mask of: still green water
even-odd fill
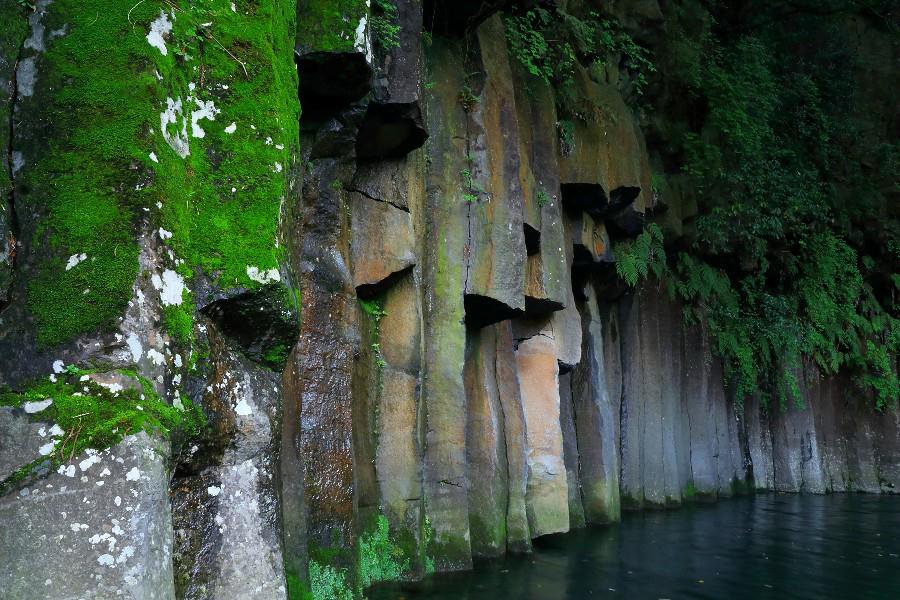
[[[439,600],[499,600],[504,598],[538,600],[612,598],[632,599],[689,598],[730,599],[770,598],[775,599],[873,599],[900,600],[900,497],[841,494],[824,496],[763,494],[726,500],[707,505],[693,505],[674,511],[626,514],[619,526],[597,527],[540,539],[531,555],[479,562],[473,572],[432,576],[419,584],[394,584],[369,590],[370,600],[432,599]]]

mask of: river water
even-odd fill
[[[370,600],[485,600],[516,599],[539,600],[611,598],[633,599],[690,598],[731,599],[772,598],[900,600],[900,498],[845,494],[821,496],[786,494],[761,494],[724,500],[714,504],[695,504],[673,511],[625,514],[618,526],[596,527],[538,540],[533,554],[479,562],[473,572],[432,576],[419,584],[394,584],[369,590]]]

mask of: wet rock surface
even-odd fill
[[[614,79],[575,67],[576,91],[602,108],[595,119],[574,121],[575,145],[562,139],[556,92],[522,66],[509,48],[499,2],[301,0],[297,3],[235,3],[232,19],[250,29],[266,16],[267,61],[295,60],[301,86],[288,97],[232,116],[224,98],[262,73],[235,41],[228,84],[205,71],[186,98],[164,96],[134,131],[155,130],[163,117],[166,143],[107,167],[115,175],[90,190],[112,190],[111,210],[125,209],[102,258],[129,261],[106,319],[70,336],[47,340],[29,285],[95,268],[94,257],[51,244],[51,200],[67,189],[71,169],[41,171],[38,160],[91,133],[68,132],[61,99],[83,80],[58,74],[46,55],[72,31],[61,1],[41,0],[17,27],[0,26],[0,382],[0,442],[0,596],[14,598],[353,598],[374,582],[471,568],[473,558],[531,551],[532,539],[592,524],[616,523],[624,510],[667,508],[752,490],[900,492],[900,420],[896,412],[874,413],[846,375],[823,379],[809,364],[802,367],[803,408],[733,397],[703,322],[686,326],[681,307],[654,278],[631,290],[616,277],[614,246],[661,216],[640,119]],[[79,429],[51,435],[55,424],[9,399],[63,374],[111,389],[128,389],[204,416],[202,430],[157,437],[129,429],[111,447],[42,460],[52,438],[76,439]],[[134,36],[169,65],[181,12],[143,12]],[[284,151],[277,163],[235,165],[219,139],[246,131],[263,152]],[[298,101],[303,111],[287,150],[254,120]],[[80,279],[62,305],[67,319],[104,298]],[[173,232],[159,225],[162,218],[199,219],[207,195],[223,200],[198,230]],[[269,217],[219,227],[252,194],[263,198]],[[198,257],[186,248],[218,236],[239,248],[237,268],[219,246]],[[133,64],[136,91],[162,80],[160,63]],[[658,18],[652,2],[622,14],[644,22]],[[258,242],[273,264],[243,264]],[[173,200],[192,176],[202,180],[179,205]],[[688,231],[689,209],[677,206],[677,229]],[[37,471],[21,481],[15,472],[36,461]],[[166,193],[147,201],[143,193],[158,183]],[[66,146],[69,159],[88,149]]]

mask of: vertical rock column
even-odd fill
[[[348,200],[343,189],[351,174],[351,166],[341,159],[321,158],[312,163],[312,168],[305,174],[301,214],[301,230],[296,237],[302,240],[300,287],[302,291],[302,325],[292,368],[298,380],[291,385],[298,397],[284,399],[297,404],[298,410],[285,410],[285,421],[296,418],[300,425],[297,441],[303,472],[310,583],[315,591],[327,581],[352,581],[355,564],[353,556],[353,477],[351,387],[353,358],[358,343],[356,303],[352,279],[347,264],[349,240],[345,206]],[[283,473],[283,477],[298,478],[298,473]]]
[[[501,17],[494,15],[477,28],[478,55],[471,61],[480,65],[466,65],[468,70],[458,94],[459,103],[466,112],[466,133],[465,164],[457,176],[461,186],[468,219],[468,232],[465,253],[467,264],[465,279],[466,324],[470,327],[479,327],[521,314],[525,308],[524,285],[526,249],[523,228],[523,199],[519,176],[518,131],[514,89],[506,49],[504,28]]]
[[[581,462],[582,494],[585,516],[588,523],[606,523],[618,521],[620,517],[619,486],[619,413],[618,396],[611,396],[609,388],[614,377],[607,366],[607,358],[604,348],[613,332],[605,331],[592,286],[588,286],[588,298],[583,305],[584,340],[581,363],[576,366],[572,374],[572,399],[574,406],[577,438]]]
[[[509,490],[505,436],[505,427],[496,370],[497,346],[497,329],[491,326],[478,330],[470,330],[467,339],[467,354],[465,366],[465,377],[467,402],[467,415],[466,440],[470,523],[473,554],[484,556],[497,556],[505,552],[507,535],[506,524]]]
[[[419,415],[422,311],[420,297],[417,251],[412,210],[421,210],[419,179],[420,158],[418,154],[405,159],[359,164],[351,193],[351,249],[353,277],[359,299],[362,340],[356,363],[353,388],[355,477],[357,505],[357,529],[361,532],[360,559],[363,586],[388,578],[413,578],[422,576],[421,477],[419,467],[421,453]],[[373,546],[375,538],[392,549]]]
[[[461,60],[463,45],[436,37],[430,47],[425,48],[427,80],[432,84],[425,94],[429,140],[426,145],[426,199],[424,205],[424,231],[425,247],[423,272],[424,302],[424,353],[423,376],[424,437],[423,478],[426,535],[429,541],[426,551],[435,569],[440,571],[464,569],[471,567],[465,448],[466,400],[463,379],[465,336],[463,297],[468,224],[466,203],[460,175],[466,168],[466,115],[459,103],[459,92],[465,84],[465,70]]]
[[[520,342],[515,353],[526,424],[527,460],[529,469],[526,500],[527,513],[532,537],[567,531],[569,527],[568,492],[566,467],[564,462],[562,433],[560,425],[560,392],[558,376],[559,371],[554,340],[546,333],[541,333]]]
[[[6,2],[0,9],[0,20],[3,24],[0,28],[0,152],[2,156],[0,160],[0,311],[10,300],[10,290],[15,262],[16,240],[14,209],[15,198],[13,184],[15,174],[13,162],[10,155],[14,102],[17,95],[15,71],[19,57],[20,49],[26,37],[27,22],[23,16],[22,7]]]
[[[503,416],[505,453],[507,461],[508,490],[506,516],[507,547],[510,551],[525,552],[531,549],[531,535],[526,506],[527,501],[528,457],[527,427],[514,347],[514,341],[511,322],[507,321],[495,325],[496,334],[496,379]]]

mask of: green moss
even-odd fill
[[[164,325],[169,334],[179,343],[186,345],[190,344],[193,338],[193,316],[189,304],[185,303],[179,305],[165,306],[163,309],[163,319]]]
[[[428,550],[434,537],[434,531],[426,514],[423,520],[423,538],[424,568],[426,575],[435,573],[435,565],[433,556],[429,555]]]
[[[357,35],[357,29],[362,19],[368,19],[369,13],[366,0],[298,0],[298,29],[297,42],[299,47],[308,51],[331,52],[354,51]]]
[[[268,366],[283,365],[287,360],[290,350],[291,349],[284,344],[276,344],[267,350],[267,352],[262,356],[263,360]]]
[[[315,560],[310,560],[309,569],[312,595],[313,600],[353,600],[353,592],[347,581],[347,573],[345,569],[338,569],[326,564],[321,564]]]
[[[36,275],[29,281],[28,302],[35,319],[39,343],[52,346],[99,327],[111,326],[127,305],[138,269],[135,224],[146,208],[174,236],[167,242],[184,263],[178,271],[188,276],[200,269],[223,287],[258,287],[246,270],[252,266],[264,272],[277,267],[280,256],[276,241],[281,202],[287,197],[290,157],[296,153],[299,113],[296,70],[293,62],[294,4],[283,0],[238,0],[236,12],[226,2],[175,2],[174,30],[167,40],[167,56],[146,42],[146,31],[161,12],[158,4],[121,4],[122,10],[111,10],[106,0],[59,0],[46,15],[46,29],[66,28],[67,34],[50,42],[40,64],[37,91],[45,105],[24,108],[41,119],[44,147],[24,149],[42,159],[22,173],[22,187],[30,191],[19,200],[40,217],[32,241],[38,251]],[[166,143],[158,126],[168,98],[182,102],[186,116],[169,125],[169,134],[182,127],[199,101],[215,103],[216,121],[199,120],[205,137],[189,137],[190,154],[183,160]],[[178,340],[188,339],[190,309],[167,312],[167,325]],[[68,257],[84,253],[88,258],[66,271]],[[234,121],[237,130],[229,136],[223,129]],[[131,23],[119,13],[129,12]],[[153,151],[159,163],[148,158]]]
[[[287,596],[288,600],[313,600],[313,596],[310,590],[308,583],[297,575],[297,574],[286,569],[285,576]]]
[[[391,538],[387,518],[383,515],[378,515],[374,527],[360,537],[359,544],[359,584],[363,590],[377,582],[397,580],[410,569],[410,562],[402,547]]]
[[[196,110],[196,103],[213,101],[218,112],[214,121],[202,120],[197,124],[205,131],[203,139],[190,137],[190,153],[183,159],[165,141],[159,131],[154,140],[158,156],[158,191],[162,199],[161,219],[165,228],[174,233],[170,243],[177,255],[186,261],[186,275],[198,270],[213,278],[223,288],[236,287],[257,288],[261,284],[250,277],[248,267],[264,272],[278,268],[280,253],[277,245],[278,225],[282,202],[287,198],[292,156],[297,153],[299,109],[296,92],[298,83],[292,50],[294,20],[293,3],[276,0],[237,3],[236,13],[226,3],[185,5],[173,26],[174,45],[182,51],[163,56],[157,52],[156,61],[164,89],[157,99],[161,107],[169,97],[191,105],[188,110]],[[182,121],[169,126],[169,134],[175,134]],[[198,24],[213,22],[207,30]],[[234,133],[225,132],[233,122]]]
[[[56,423],[64,432],[55,448],[47,457],[55,467],[89,448],[100,450],[115,445],[128,435],[143,431],[167,436],[177,432],[188,437],[198,434],[203,425],[203,416],[188,400],[184,410],[172,407],[159,398],[150,382],[133,371],[123,370],[114,372],[131,378],[140,384],[140,388],[129,388],[114,392],[87,377],[93,372],[70,366],[53,381],[48,379],[37,382],[21,392],[8,390],[0,393],[0,406],[21,407],[29,402],[53,401],[48,407],[29,416],[33,421]]]
[[[150,63],[145,58],[148,46],[142,30],[133,27],[104,0],[60,0],[54,3],[43,21],[47,32],[64,27],[67,34],[48,43],[46,53],[37,60],[39,74],[33,99],[19,99],[24,117],[22,127],[40,126],[41,138],[23,152],[39,159],[20,174],[18,204],[24,215],[29,209],[41,219],[33,237],[37,267],[28,284],[28,304],[35,318],[39,343],[50,346],[112,323],[128,302],[138,267],[134,223],[145,193],[140,184],[144,172],[138,168],[145,153],[147,132],[153,119],[151,86],[155,80]],[[66,271],[68,256],[85,254],[87,259]]]
[[[693,481],[694,480],[689,480],[685,487],[683,488],[682,493],[682,499],[686,501],[693,499],[697,494],[697,490]]]

